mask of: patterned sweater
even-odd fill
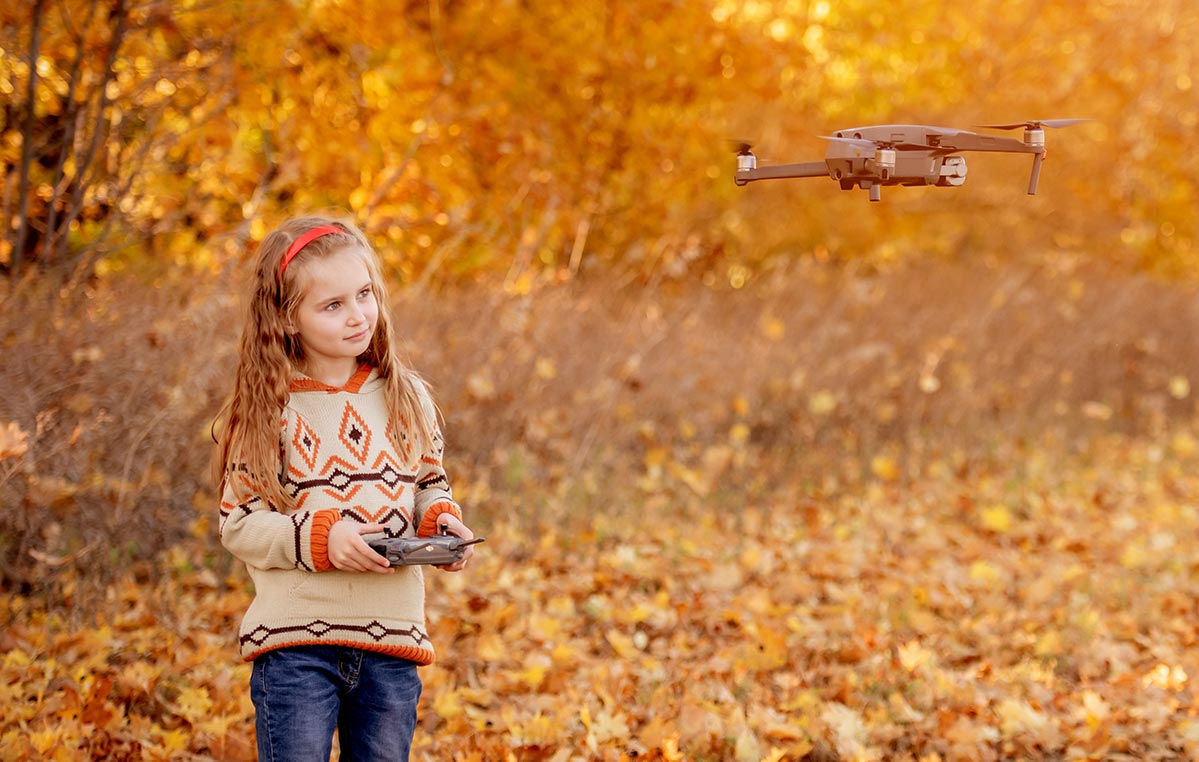
[[[220,505],[220,535],[223,545],[247,564],[257,594],[242,620],[239,637],[242,657],[249,660],[272,649],[304,644],[343,644],[398,656],[426,665],[435,658],[425,621],[422,566],[397,567],[392,575],[336,570],[327,558],[329,528],[339,520],[385,524],[387,536],[429,536],[436,532],[436,517],[447,512],[461,518],[442,465],[443,441],[439,430],[435,430],[433,451],[424,453],[416,470],[403,466],[387,435],[389,424],[384,396],[384,382],[377,370],[365,365],[340,389],[304,377],[293,381],[281,422],[282,472],[285,490],[295,497],[295,510],[286,513],[266,504],[236,468],[226,481]],[[432,400],[421,386],[425,415],[436,422]]]

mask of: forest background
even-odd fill
[[[538,2],[32,0],[0,8],[0,154],[4,161],[0,362],[0,745],[8,759],[252,759],[253,716],[233,642],[249,581],[215,539],[216,496],[208,475],[210,425],[229,389],[248,261],[267,230],[292,213],[331,209],[359,222],[384,256],[406,354],[432,383],[445,415],[455,492],[485,544],[471,573],[432,579],[429,617],[442,660],[428,671],[415,750],[419,759],[1172,759],[1199,752],[1195,596],[1199,575],[1196,240],[1199,8],[1190,2],[980,0],[972,3],[758,0]],[[961,126],[1063,117],[1093,121],[1050,133],[1039,195],[1026,196],[1027,158],[971,154],[964,188],[887,188],[879,204],[820,179],[733,186],[731,140],[752,140],[761,163],[819,159],[831,131],[880,122]]]

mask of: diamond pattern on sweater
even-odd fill
[[[377,523],[386,525],[385,534],[390,537],[400,537],[405,535],[411,523],[410,517],[403,509],[390,506],[385,506],[373,513],[363,506],[356,505],[352,508],[340,510],[342,518],[362,523]]]
[[[309,471],[315,470],[320,446],[320,440],[303,418],[298,418],[295,433],[292,440],[292,445],[294,449],[302,458]]]
[[[405,490],[404,481],[411,481],[411,476],[407,479],[400,469],[399,465],[388,450],[381,450],[372,465],[379,480],[375,485],[383,494],[393,501],[398,500],[403,494]]]
[[[377,620],[373,620],[365,625],[357,625],[329,622],[322,619],[316,619],[301,625],[297,625],[271,628],[260,624],[239,638],[242,644],[250,643],[256,647],[260,647],[273,637],[284,636],[302,633],[307,636],[321,639],[333,633],[359,633],[378,643],[390,638],[407,638],[415,642],[418,647],[430,641],[427,633],[415,624],[402,628],[390,628]]]
[[[325,494],[341,502],[347,502],[353,499],[362,486],[362,482],[373,480],[373,475],[360,473],[354,465],[337,456],[331,456],[322,469],[321,475],[326,477],[322,480],[311,480],[303,485],[304,487],[323,486]]]
[[[369,451],[372,437],[370,429],[352,404],[347,402],[344,409],[339,432],[339,440],[357,459],[359,463],[365,465]]]

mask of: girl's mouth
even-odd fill
[[[369,329],[363,329],[363,330],[347,338],[347,341],[356,342],[361,340],[366,337],[369,333]]]

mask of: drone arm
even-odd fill
[[[780,179],[829,176],[829,170],[824,160],[815,162],[803,162],[773,165],[737,171],[735,177],[736,183],[741,186],[752,181],[770,179]]]
[[[1023,153],[1038,153],[1042,150],[1042,146],[1033,146],[1020,141],[1005,137],[998,137],[968,133],[959,133],[943,137],[940,143],[939,150],[944,153],[950,153],[962,151],[985,152]]]

